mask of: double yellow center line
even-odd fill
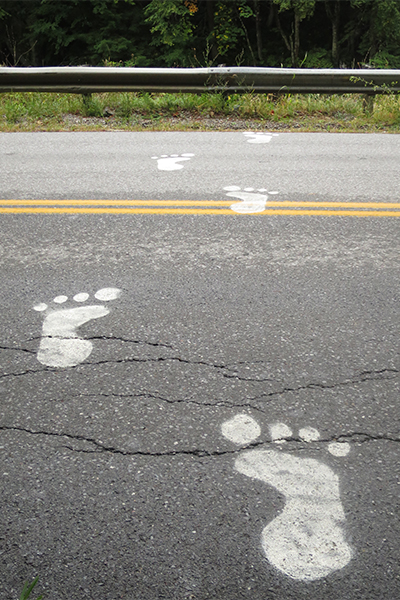
[[[233,204],[240,205],[240,201],[224,200],[219,201],[207,200],[83,200],[76,199],[70,200],[0,200],[0,213],[20,214],[97,214],[124,215],[128,214],[189,215],[234,215],[273,216],[279,215],[294,216],[340,216],[363,217],[400,217],[400,203],[390,202],[341,202],[303,201],[299,202],[291,201],[268,201],[264,210],[260,212],[236,212],[229,207]]]

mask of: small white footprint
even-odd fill
[[[312,581],[325,577],[347,565],[352,557],[352,550],[346,541],[343,525],[345,518],[343,507],[340,498],[338,477],[331,468],[314,459],[297,457],[280,450],[251,450],[239,455],[235,462],[236,470],[251,478],[260,480],[276,489],[285,496],[286,503],[283,511],[262,530],[262,547],[269,562],[289,577],[297,580]],[[235,444],[244,445],[254,441],[262,433],[258,423],[247,414],[240,414],[222,424],[221,429],[224,436]],[[277,443],[282,443],[293,437],[292,431],[285,423],[276,423],[270,426],[271,440]],[[315,428],[307,427],[299,430],[299,437],[307,442],[316,441],[319,437],[319,432]],[[336,442],[328,447],[329,451],[337,456],[343,456],[349,452],[349,444]],[[338,444],[343,448],[338,452]]]
[[[161,157],[154,156],[151,158],[157,160],[159,170],[169,171],[182,169],[184,165],[178,163],[189,160],[195,155],[191,153],[185,153],[181,155],[174,154],[172,155],[161,155]]]
[[[85,340],[77,336],[77,328],[90,320],[99,318],[109,314],[109,309],[101,304],[74,307],[57,310],[51,309],[44,302],[33,307],[38,312],[46,311],[42,329],[42,335],[37,356],[38,361],[48,366],[57,367],[70,367],[82,363],[92,352],[93,345],[89,340]],[[118,288],[102,288],[95,293],[95,298],[104,302],[118,298],[121,292]],[[90,295],[86,293],[79,293],[72,297],[74,301],[79,303],[86,302]],[[68,300],[67,296],[61,295],[54,298],[53,303],[62,304]]]
[[[262,212],[265,210],[268,199],[268,194],[273,195],[279,194],[277,191],[267,192],[266,188],[262,188],[257,190],[251,187],[242,189],[237,186],[228,186],[223,189],[229,193],[225,194],[230,197],[241,199],[243,202],[231,204],[229,208],[235,212],[245,214]]]
[[[253,132],[249,131],[251,132],[245,132],[243,135],[247,137],[247,141],[250,143],[254,143],[258,144],[263,143],[268,143],[271,141],[272,137],[278,136],[280,134],[272,133],[257,132]]]

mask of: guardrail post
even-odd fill
[[[368,93],[363,95],[363,103],[362,101],[363,107],[363,111],[365,114],[372,115],[374,111],[374,106],[375,94],[372,94]]]

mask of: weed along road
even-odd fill
[[[361,600],[394,599],[400,597],[399,342],[400,316],[400,137],[394,135],[146,132],[142,133],[25,133],[0,135],[1,303],[0,457],[1,463],[1,564],[3,599],[14,600],[25,582],[39,575],[37,591],[50,600],[159,600]]]

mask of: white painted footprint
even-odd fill
[[[297,457],[280,451],[268,449],[269,450],[250,450],[239,455],[235,462],[236,470],[251,478],[260,480],[276,489],[285,496],[286,503],[283,511],[262,530],[262,547],[269,562],[286,575],[296,580],[313,581],[324,577],[346,566],[352,558],[352,551],[346,540],[343,526],[345,516],[339,493],[339,479],[332,469],[315,459]],[[261,430],[257,422],[247,414],[239,414],[222,425],[222,434],[228,439],[236,444],[243,445],[253,442],[260,434]],[[292,431],[285,423],[276,423],[270,426],[272,442],[282,443],[293,437]],[[319,437],[319,432],[315,428],[308,427],[299,430],[299,437],[307,442],[316,441]],[[329,445],[328,450],[336,456],[343,456],[349,452],[350,444],[337,442]]]
[[[273,195],[279,194],[277,191],[267,192],[266,188],[262,188],[257,190],[251,187],[242,189],[237,186],[228,186],[223,189],[229,193],[225,194],[230,197],[241,199],[243,201],[230,205],[230,209],[238,213],[245,214],[262,212],[265,210],[268,199],[268,194]]]
[[[102,304],[87,305],[57,310],[48,307],[44,302],[33,307],[37,311],[41,312],[46,311],[42,329],[42,335],[37,356],[38,361],[45,365],[55,367],[71,367],[81,363],[91,354],[93,347],[92,343],[79,337],[76,331],[78,327],[91,320],[99,318],[109,314],[109,309]],[[104,288],[97,291],[94,296],[98,300],[106,302],[118,298],[122,291],[116,288]],[[78,293],[73,298],[74,302],[81,303],[86,302],[89,297],[88,293]],[[67,296],[61,295],[54,298],[53,303],[60,305],[68,300]]]
[[[157,160],[159,170],[168,171],[177,170],[182,169],[184,165],[178,163],[189,160],[195,155],[191,153],[185,153],[180,155],[175,154],[171,155],[161,155],[161,157],[154,156],[151,158]]]
[[[254,132],[248,131],[250,132],[244,132],[244,134],[243,135],[247,137],[247,141],[250,143],[262,144],[269,143],[272,139],[272,137],[276,137],[280,134],[273,133],[261,132]]]

